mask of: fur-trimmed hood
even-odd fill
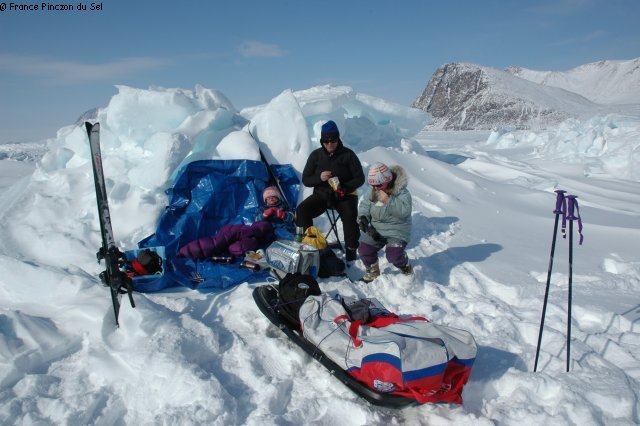
[[[408,183],[408,178],[405,169],[398,165],[394,165],[390,167],[391,173],[392,171],[393,178],[390,184],[392,185],[392,194],[396,194],[399,191],[407,187]]]

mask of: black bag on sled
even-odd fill
[[[288,273],[282,279],[279,284],[279,307],[280,313],[291,327],[298,329],[300,324],[299,313],[300,308],[308,296],[313,295],[320,295],[321,293],[318,283],[312,276],[299,273]]]
[[[327,278],[333,276],[342,276],[345,271],[345,262],[337,256],[331,248],[324,248],[326,249],[320,250],[320,254],[318,276],[320,278]]]

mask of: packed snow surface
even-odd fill
[[[200,87],[194,90],[121,88],[96,117],[102,127],[103,161],[116,240],[123,249],[136,248],[136,242],[152,233],[167,201],[164,192],[182,165],[195,159],[259,158],[258,145],[271,162],[290,163],[300,172],[309,152],[318,146],[320,125],[329,118],[337,121],[344,142],[357,152],[365,168],[377,161],[404,166],[413,198],[413,236],[407,249],[416,274],[404,277],[382,258],[382,276],[367,286],[338,278],[320,280],[322,291],[376,298],[395,313],[425,315],[435,322],[471,331],[479,348],[472,376],[463,393],[464,405],[437,404],[408,407],[398,410],[375,407],[360,399],[290,341],[258,311],[250,292],[263,282],[245,283],[225,290],[205,293],[176,287],[156,294],[134,294],[136,309],[123,300],[120,329],[115,328],[108,290],[99,283],[95,254],[101,243],[87,138],[82,126],[62,127],[37,165],[15,168],[16,161],[0,160],[0,424],[334,424],[599,425],[631,425],[640,423],[640,182],[639,167],[640,116],[600,115],[584,121],[571,120],[545,132],[419,132],[430,120],[424,113],[361,94],[344,87],[323,86],[299,92],[285,91],[268,104],[238,112],[221,92]],[[578,245],[578,225],[574,223],[570,373],[565,372],[570,242],[558,232],[538,373],[533,369],[552,238],[556,188],[578,196],[585,243]],[[320,218],[316,224],[325,230],[327,222]]]

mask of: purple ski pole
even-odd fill
[[[567,335],[567,340],[566,371],[569,372],[570,368],[570,350],[571,332],[572,310],[572,281],[573,259],[573,220],[579,220],[579,229],[581,237],[579,243],[582,244],[581,223],[580,216],[574,216],[575,211],[579,212],[578,207],[577,196],[573,195],[567,195],[567,220],[569,220],[569,254],[568,287],[568,312]]]
[[[536,372],[537,368],[545,317],[550,285],[553,263],[559,218],[564,210],[563,208],[565,200],[564,194],[567,192],[563,190],[556,190],[556,207],[553,212],[555,215],[555,220],[553,232],[551,250],[546,285],[541,319],[537,347],[534,368],[534,372]]]

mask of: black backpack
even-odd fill
[[[318,283],[311,275],[296,273],[288,273],[282,279],[279,284],[279,302],[278,309],[281,316],[286,322],[289,328],[300,329],[299,309],[309,295],[320,295],[321,293]]]
[[[136,275],[145,275],[162,274],[162,258],[156,252],[149,249],[143,249],[138,255],[136,259],[131,262],[131,267],[135,274]]]
[[[331,248],[327,248],[320,251],[320,256],[319,264],[318,277],[323,278],[327,278],[333,276],[340,276],[344,274],[345,270],[345,262],[337,256]]]

